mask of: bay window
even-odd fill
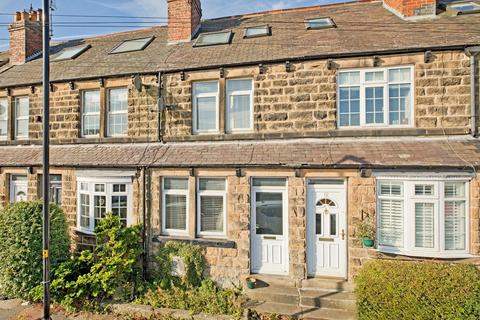
[[[226,236],[226,180],[223,178],[199,178],[197,185],[197,231],[198,235],[203,236],[223,237]]]
[[[468,197],[467,190],[468,184],[466,180],[455,180],[435,179],[428,181],[424,181],[419,178],[391,179],[378,179],[377,188],[377,235],[379,250],[387,252],[416,256],[431,257],[460,257],[468,255],[468,236],[467,201]]]
[[[217,133],[219,130],[219,81],[207,81],[205,82],[197,82],[193,83],[193,131],[195,134],[208,133]]]
[[[253,79],[232,79],[226,81],[227,95],[227,115],[226,128],[229,133],[241,131],[248,131],[253,130]]]
[[[339,71],[337,80],[338,86],[338,102],[337,107],[338,113],[338,127],[359,127],[382,126],[411,126],[413,122],[413,68],[409,66],[407,67],[397,67]]]
[[[127,177],[125,178],[116,177],[112,178],[103,178],[77,177],[78,185],[78,205],[77,228],[81,231],[89,233],[93,233],[101,220],[107,213],[111,213],[115,215],[119,216],[120,220],[125,227],[131,224],[132,204],[132,179]]]
[[[169,235],[186,235],[188,232],[188,178],[174,178],[167,177],[163,178],[162,197],[162,233]]]
[[[7,137],[8,123],[8,99],[2,99],[4,98],[0,99],[0,140],[2,139],[6,139]]]
[[[128,127],[128,88],[116,88],[108,90],[108,98],[107,131],[107,135],[110,137],[127,135]]]

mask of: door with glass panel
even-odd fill
[[[10,179],[10,202],[14,203],[16,202],[27,201],[27,187],[28,185],[27,180],[27,176],[25,175],[12,175]]]
[[[251,270],[253,273],[276,274],[283,275],[288,274],[288,216],[286,179],[268,178],[254,178],[252,181],[252,196],[251,231]]]
[[[329,276],[346,278],[347,265],[346,218],[346,193],[344,180],[327,180],[313,179],[309,181],[307,198],[308,202],[307,213],[307,267],[309,276]]]

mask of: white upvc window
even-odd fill
[[[121,221],[124,226],[128,226],[131,224],[133,208],[132,199],[132,177],[114,177],[110,178],[104,177],[99,178],[85,177],[77,177],[78,186],[77,211],[77,229],[83,232],[89,233],[93,233],[98,225],[101,219],[105,217],[106,213],[112,213],[119,216]]]
[[[253,131],[253,79],[231,79],[226,82],[227,94],[226,93],[227,102],[227,108],[226,113],[227,117],[226,126],[227,132],[231,133],[236,132]]]
[[[15,139],[24,139],[28,138],[29,132],[29,97],[16,97],[15,100]]]
[[[108,92],[107,124],[107,134],[109,137],[122,136],[126,136],[128,132],[128,88],[116,88],[114,89],[109,89]]]
[[[8,99],[4,98],[1,98],[0,101],[0,140],[3,140],[7,138],[8,134],[8,108]]]
[[[225,237],[226,235],[227,218],[226,213],[226,178],[199,178],[197,184],[197,233],[199,236],[212,237]]]
[[[408,127],[413,125],[413,66],[399,66],[401,67],[378,68],[347,70],[338,71],[337,82],[338,86],[337,91],[337,123],[339,128],[380,127]]]
[[[461,179],[439,179],[423,180],[419,178],[401,178],[391,179],[387,177],[377,180],[377,238],[380,251],[416,256],[444,258],[456,258],[465,257],[469,255],[468,213],[468,181]]]
[[[99,135],[100,129],[100,90],[92,90],[90,91],[82,91],[82,109],[81,113],[82,115],[81,128],[83,137],[94,137]]]
[[[188,195],[188,178],[180,177],[164,177],[162,183],[162,233],[168,235],[188,235],[188,210],[189,206]]]
[[[215,133],[219,132],[219,81],[207,81],[205,82],[193,82],[193,134]]]

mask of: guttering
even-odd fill
[[[330,58],[335,59],[365,57],[376,55],[389,55],[415,53],[430,51],[455,50],[464,50],[468,47],[474,46],[476,44],[466,44],[462,45],[438,46],[420,47],[382,50],[336,53],[291,57],[285,57],[276,59],[251,61],[232,63],[227,63],[215,65],[208,65],[196,67],[185,67],[174,69],[165,69],[148,71],[111,74],[97,75],[95,76],[68,78],[56,80],[52,80],[51,83],[63,83],[71,81],[81,81],[92,80],[100,78],[109,78],[129,76],[133,74],[144,75],[157,75],[159,71],[164,74],[168,74],[180,72],[182,71],[187,72],[225,68],[256,66],[260,64],[275,64],[280,63],[284,64],[286,60],[293,62],[297,62],[315,60],[321,60]],[[34,82],[29,82],[10,85],[0,85],[0,89],[15,87],[35,85],[41,84],[41,81],[32,81]]]
[[[470,122],[471,130],[471,134],[474,138],[478,136],[478,129],[477,123],[478,113],[477,111],[478,107],[476,104],[477,100],[476,99],[476,85],[477,87],[476,78],[476,71],[477,67],[476,60],[477,55],[480,53],[480,46],[476,46],[474,47],[470,47],[465,49],[465,54],[470,57],[470,92],[471,118]],[[480,91],[479,93],[479,100],[480,98]]]

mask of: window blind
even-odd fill
[[[445,221],[444,231],[445,233],[445,250],[465,250],[466,231],[465,228],[466,223],[465,218],[465,201],[446,201],[444,209]]]
[[[217,196],[205,195],[200,197],[200,201],[201,203],[200,207],[201,213],[201,232],[223,232],[223,196]]]
[[[165,197],[165,229],[186,230],[187,204],[187,200],[186,195],[174,195],[167,194]]]

